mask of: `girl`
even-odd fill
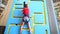
[[[20,33],[22,33],[22,26],[23,28],[24,24],[27,24],[28,28],[30,32],[30,34],[31,34],[30,28],[29,19],[30,21],[29,16],[29,10],[27,4],[26,5],[24,1],[24,3],[23,14],[24,14],[23,21],[21,25]]]

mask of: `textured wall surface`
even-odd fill
[[[6,7],[5,8],[2,14],[3,17],[1,18],[0,23],[1,26],[5,26],[7,21],[10,10],[12,2],[13,2],[13,0],[9,0]]]

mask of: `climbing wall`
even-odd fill
[[[6,28],[4,34],[20,34],[20,29],[22,21],[23,16],[22,12],[23,4],[24,1],[26,2],[26,5],[27,3],[30,11],[30,25],[32,33],[33,34],[50,34],[50,30],[48,18],[48,13],[46,4],[46,0],[18,0],[13,0],[12,6],[11,7],[10,12],[6,26]],[[29,34],[29,30],[26,24],[25,24],[22,30],[22,34]]]

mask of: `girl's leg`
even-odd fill
[[[20,30],[20,34],[22,33],[22,29],[24,25],[24,22],[22,22]]]
[[[30,23],[27,23],[30,34],[31,34],[31,32]]]

